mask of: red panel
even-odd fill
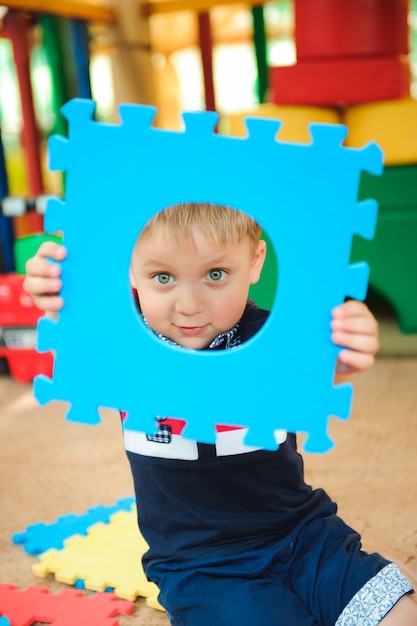
[[[0,276],[0,326],[35,326],[38,320],[45,313],[37,308],[32,298],[23,288],[24,275],[14,274],[5,274]]]
[[[276,104],[294,104],[329,105],[354,104],[374,101],[405,98],[409,96],[410,74],[408,59],[404,57],[375,57],[365,58],[322,59],[297,62],[294,66],[270,67],[270,86],[272,102]]]
[[[51,377],[53,365],[53,356],[51,352],[45,353],[38,353],[33,346],[28,344],[24,337],[35,335],[37,321],[44,313],[36,307],[30,295],[23,290],[23,284],[24,276],[13,274],[0,275],[0,358],[6,358],[11,375],[19,382],[28,383],[38,374],[44,374]],[[10,343],[4,339],[8,331],[20,339]],[[32,345],[32,340],[28,341]]]
[[[390,55],[407,54],[409,50],[408,41],[408,0],[295,0],[295,39],[298,59],[308,59],[322,57],[366,55]]]
[[[21,383],[30,383],[37,375],[42,374],[48,377],[52,377],[53,367],[53,356],[51,352],[44,353],[40,353],[33,349],[14,350],[5,348],[0,348],[0,358],[5,358],[7,362],[11,376],[17,381]]]

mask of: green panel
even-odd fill
[[[379,215],[377,225],[375,237],[371,242],[358,237],[354,238],[352,253],[352,261],[359,261],[366,260],[371,266],[369,285],[387,300],[395,312],[400,329],[405,333],[417,333],[417,206],[413,208],[387,210]]]
[[[40,245],[46,241],[53,241],[58,243],[62,243],[62,236],[43,233],[35,233],[37,234],[30,235],[17,239],[14,243],[14,251],[16,272],[20,274],[25,274],[26,272],[25,266],[27,261],[36,254]]]
[[[261,238],[267,243],[267,255],[261,277],[258,283],[251,286],[249,295],[256,303],[260,307],[267,310],[271,310],[273,305],[277,287],[278,275],[278,263],[276,254],[272,244],[268,236],[265,232],[262,232]]]
[[[40,19],[40,23],[42,31],[43,44],[50,71],[53,88],[52,99],[53,112],[55,116],[55,124],[52,132],[60,135],[67,136],[68,124],[61,112],[61,107],[69,100],[64,70],[64,61],[62,47],[59,34],[58,19],[51,15],[43,15]]]
[[[382,210],[389,208],[394,208],[417,207],[417,164],[412,165],[385,167],[382,176],[374,176],[365,172],[362,173],[359,191],[359,199],[375,198],[378,202]]]
[[[253,34],[258,74],[257,78],[258,98],[260,103],[264,103],[268,87],[268,79],[267,50],[267,46],[264,16],[264,10],[262,5],[252,6],[253,30]]]

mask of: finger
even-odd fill
[[[25,277],[23,284],[23,289],[33,296],[31,297],[37,297],[45,295],[58,295],[62,287],[62,281],[58,278],[54,277],[50,278],[42,276],[29,275]]]
[[[360,334],[348,332],[344,332],[339,330],[331,332],[331,339],[334,344],[358,352],[375,355],[379,348],[379,341],[377,335],[373,334]]]
[[[332,314],[331,328],[334,330],[341,330],[347,332],[362,334],[371,334],[378,335],[378,322],[365,304],[361,302],[353,301],[349,301],[340,306],[333,309]]]
[[[50,258],[59,261],[63,260],[67,254],[66,248],[64,246],[53,241],[44,241],[39,248],[36,256],[39,256],[45,258]]]
[[[337,331],[367,335],[378,335],[378,322],[372,315],[360,316],[336,318],[332,319],[330,326],[331,326],[332,330]]]
[[[351,300],[336,307],[331,311],[333,319],[360,318],[366,318],[375,319],[373,315],[365,303],[359,301]]]
[[[63,246],[51,241],[47,241],[40,246],[35,256],[29,259],[26,264],[26,273],[29,274],[41,275],[46,273],[46,275],[57,275],[60,271],[60,266],[53,262],[54,261],[61,262],[67,255],[67,251]]]
[[[333,308],[332,313],[332,317],[347,317],[367,314],[372,315],[367,306],[364,302],[356,300],[348,300],[342,304],[337,306]]]
[[[347,368],[351,371],[363,371],[369,369],[373,366],[375,362],[375,358],[373,354],[366,353],[349,350],[342,350],[338,357],[339,362],[343,364]]]
[[[58,277],[61,273],[61,266],[46,258],[37,254],[26,262],[26,276],[51,277]]]
[[[64,302],[62,298],[58,295],[45,295],[41,296],[38,296],[33,299],[37,307],[47,313],[52,313],[60,311],[64,307]]]

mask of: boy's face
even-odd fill
[[[217,335],[232,328],[241,317],[245,308],[250,284],[258,281],[265,257],[266,244],[260,241],[254,255],[249,240],[231,244],[224,248],[219,248],[199,230],[194,231],[195,247],[192,243],[179,245],[171,236],[166,226],[158,225],[145,238],[137,243],[132,257],[131,272],[131,284],[137,289],[141,310],[151,328],[182,346],[192,349],[205,349]]]

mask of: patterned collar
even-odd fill
[[[217,335],[206,349],[209,350],[215,350],[230,349],[241,344],[241,337],[239,332],[241,320],[239,320],[231,329]],[[172,346],[178,347],[182,347],[171,339],[159,333],[150,327],[146,320],[143,316],[142,318],[148,329],[162,341]]]
[[[217,350],[224,349],[230,349],[236,346],[241,344],[241,337],[239,332],[241,320],[239,320],[231,329],[220,334],[216,336],[210,344],[207,349]]]

